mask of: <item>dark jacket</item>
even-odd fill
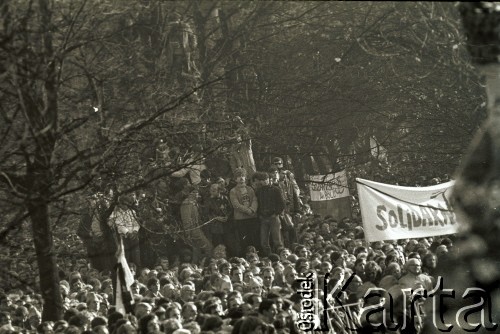
[[[258,204],[257,212],[259,216],[264,217],[268,217],[274,214],[278,215],[282,213],[285,208],[285,201],[282,194],[281,190],[277,187],[272,185],[266,185],[268,186],[263,186],[256,191],[256,195]]]

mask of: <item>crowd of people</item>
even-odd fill
[[[379,303],[386,295],[369,300],[363,298],[370,288],[379,288],[391,295],[391,324],[407,324],[390,333],[421,333],[423,320],[426,315],[419,300],[412,304],[411,296],[404,296],[404,288],[432,290],[436,283],[436,270],[439,260],[454,248],[453,236],[366,243],[361,220],[354,218],[336,219],[330,216],[314,215],[300,200],[300,191],[291,173],[283,169],[283,159],[275,158],[269,172],[256,172],[247,181],[245,169],[236,169],[233,187],[220,180],[207,184],[187,185],[179,209],[184,236],[191,248],[174,251],[175,257],[158,255],[148,263],[134,251],[126,254],[135,281],[131,287],[130,312],[118,312],[115,306],[113,278],[109,270],[100,270],[84,255],[59,257],[60,289],[64,303],[64,319],[54,322],[41,320],[43,302],[36,290],[27,286],[14,288],[5,281],[0,296],[0,334],[9,333],[233,333],[300,333],[305,330],[299,323],[304,323],[304,301],[309,298],[315,306],[314,323],[326,325],[330,333],[354,333],[356,327],[358,333],[376,333],[373,324],[382,322],[382,312],[370,320],[362,316],[363,306]],[[36,262],[12,261],[8,269],[15,274],[10,279],[28,278],[36,272]],[[129,222],[117,228],[118,233],[135,240],[138,227]],[[314,296],[306,296],[301,292],[305,277],[315,277]],[[70,230],[65,242],[74,244],[81,249],[81,242]],[[123,211],[110,217],[127,220]]]

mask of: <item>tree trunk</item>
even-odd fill
[[[28,207],[29,212],[31,219],[35,249],[37,256],[37,260],[39,269],[41,294],[44,301],[43,313],[42,314],[43,321],[54,321],[62,319],[63,311],[62,299],[59,288],[59,280],[54,251],[53,242],[53,236],[49,216],[49,206],[43,198],[36,198]]]
[[[44,321],[54,321],[62,319],[63,311],[62,297],[59,288],[59,280],[54,251],[52,228],[50,218],[49,202],[52,196],[52,185],[54,184],[52,160],[55,146],[58,127],[58,97],[56,67],[56,60],[54,56],[52,41],[51,11],[47,0],[39,0],[40,19],[44,52],[44,61],[46,68],[43,74],[43,89],[44,103],[42,108],[35,103],[29,104],[26,111],[31,125],[36,136],[34,153],[31,160],[27,161],[28,165],[26,177],[30,184],[29,197],[26,203],[32,226],[34,243],[39,269],[41,294],[44,301],[42,317]]]

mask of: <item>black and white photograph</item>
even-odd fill
[[[4,0],[0,2],[0,333],[138,334],[377,334],[500,333],[500,36],[500,2],[372,1],[66,0]]]

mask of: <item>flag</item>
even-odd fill
[[[356,303],[356,305],[348,306],[343,308],[346,315],[344,322],[344,327],[347,333],[357,333],[357,329],[361,328],[361,325],[358,317],[357,310],[356,310],[358,306]]]
[[[317,213],[324,216],[329,215],[338,220],[348,217],[351,218],[351,206],[350,197],[347,179],[347,174],[345,170],[335,173],[331,173],[324,175],[310,175],[308,184],[309,188],[311,201],[310,205],[313,212]]]
[[[133,312],[133,307],[134,301],[132,293],[130,288],[134,281],[134,278],[131,272],[126,259],[124,249],[123,241],[120,236],[120,244],[118,248],[117,255],[116,274],[114,294],[114,302],[116,310],[117,311],[125,315],[125,314]]]
[[[361,323],[359,317],[359,303],[353,303],[344,305],[334,306],[329,314],[330,320],[330,332],[337,333],[347,334],[351,334],[358,333],[358,331],[361,327]]]

